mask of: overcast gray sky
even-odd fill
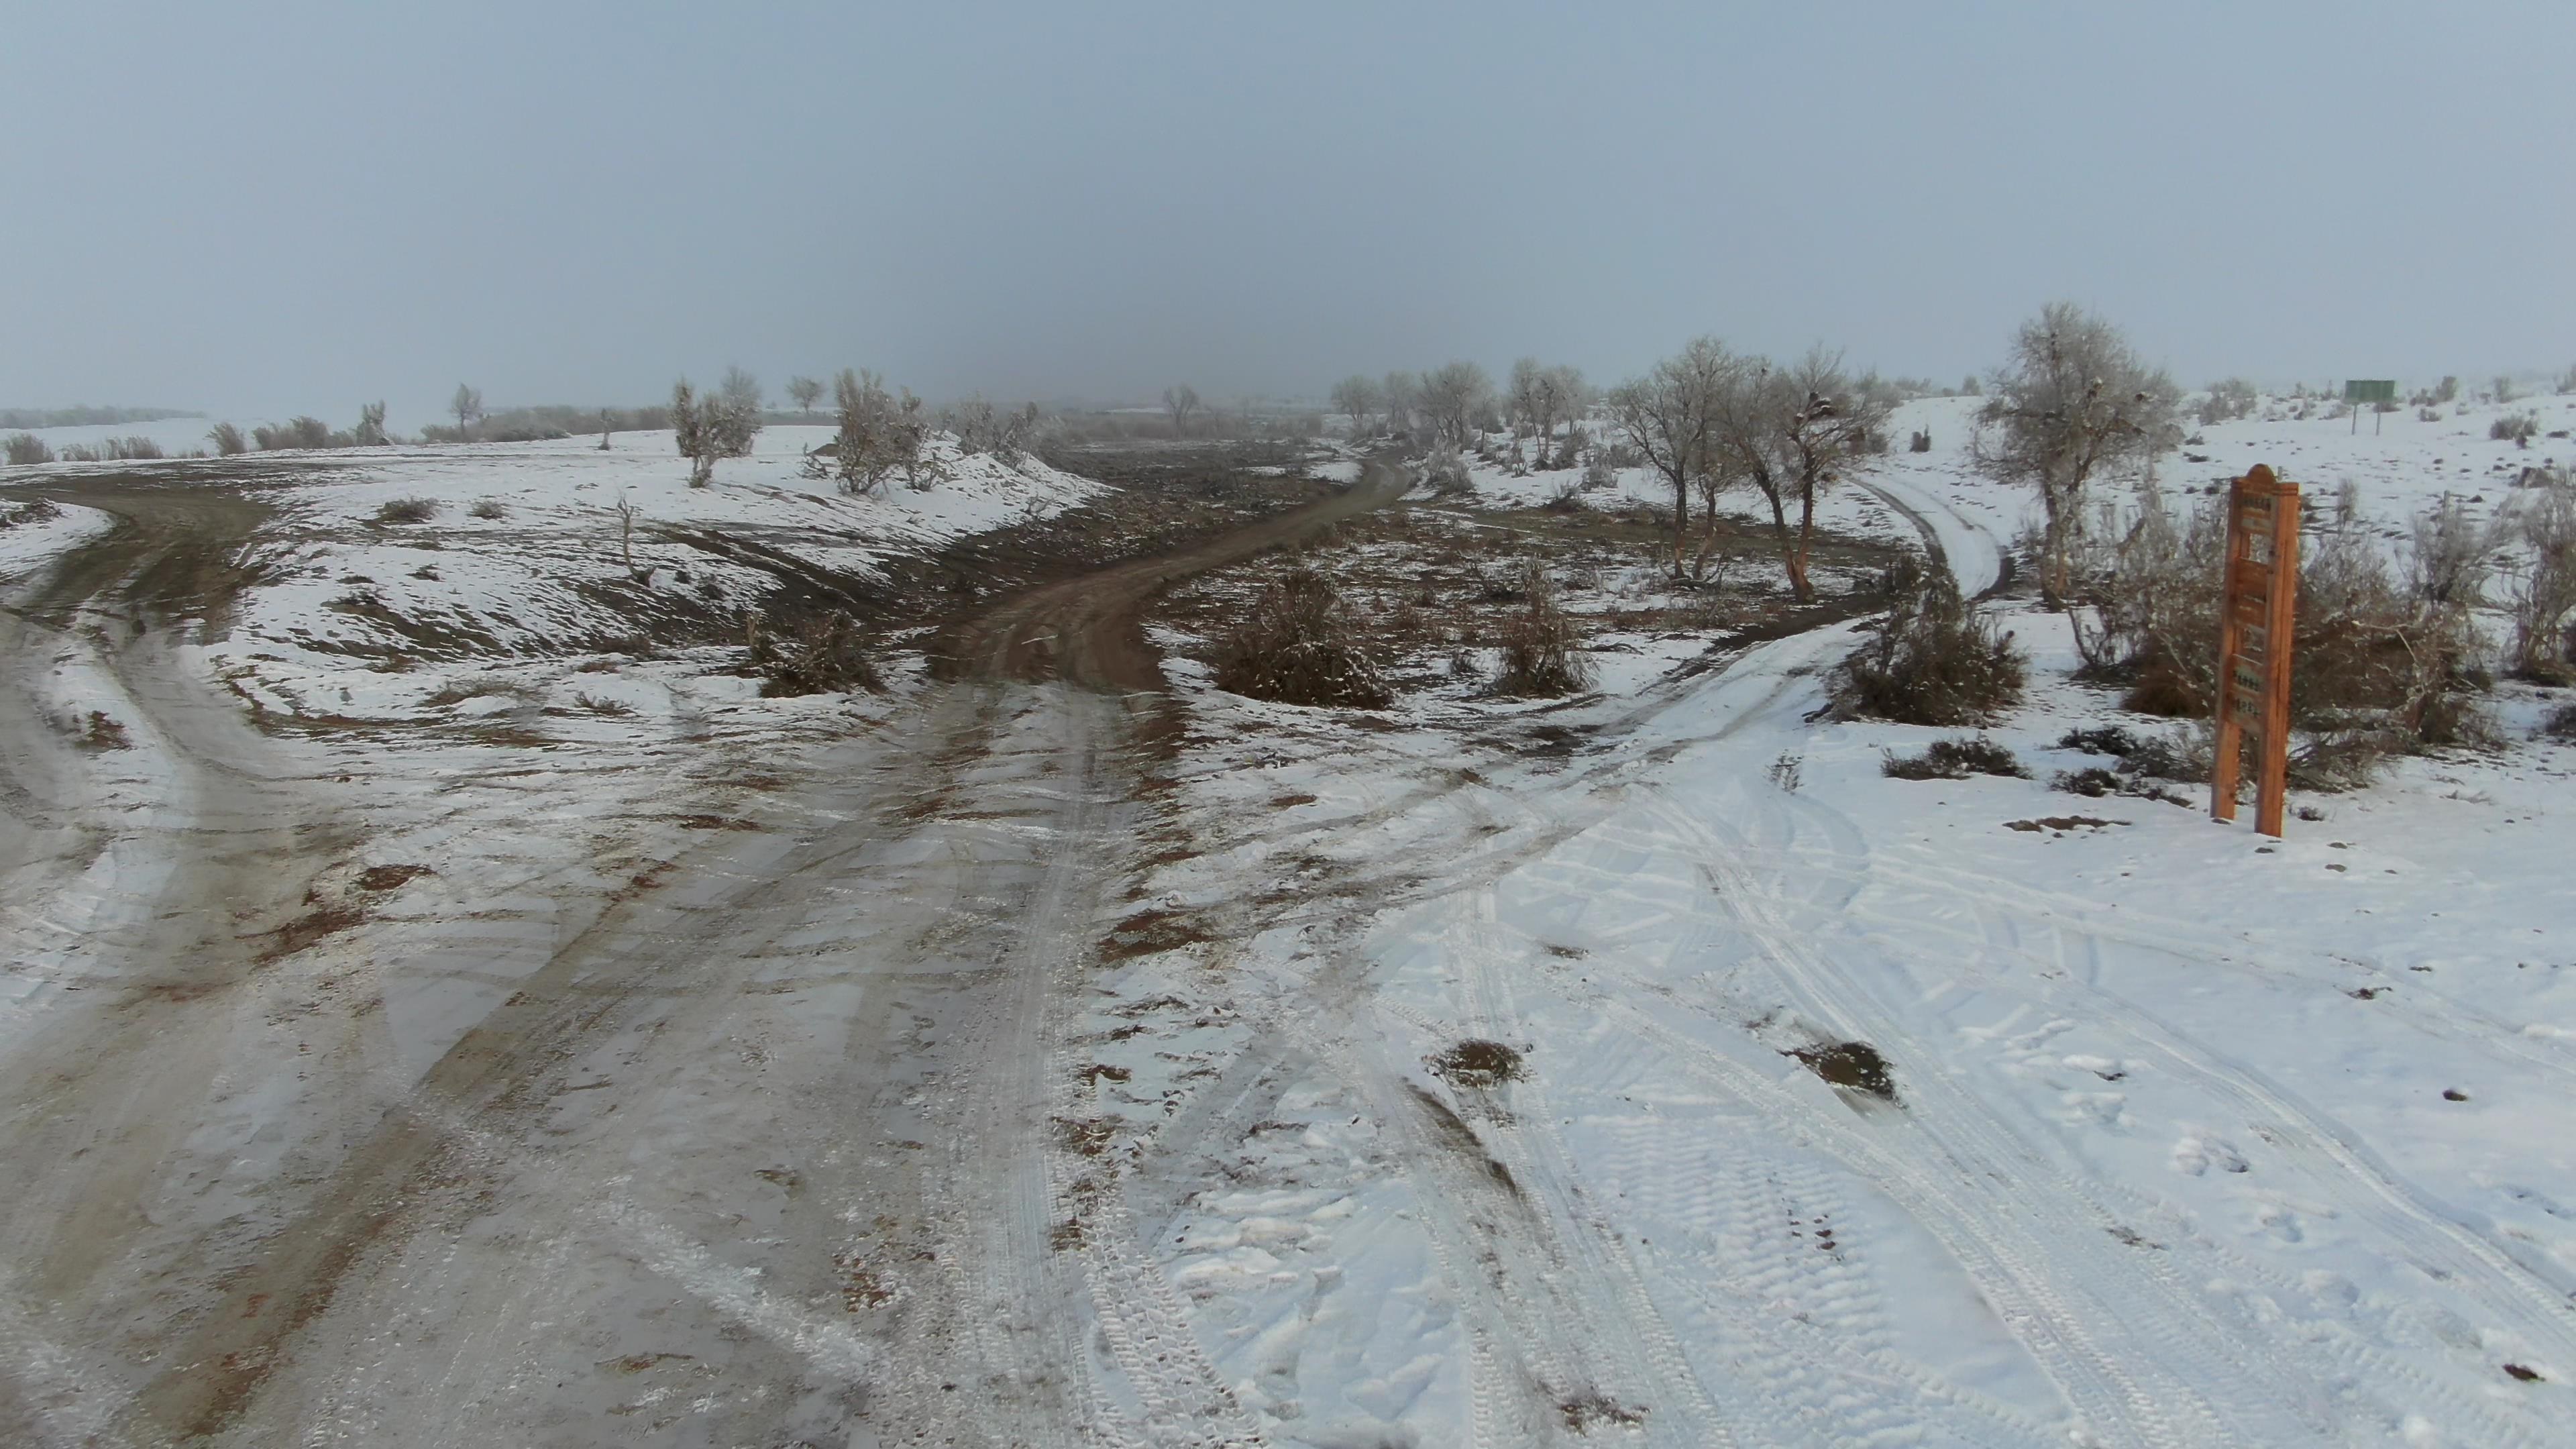
[[[420,420],[462,379],[494,401],[642,401],[734,361],[770,382],[853,363],[933,395],[1138,397],[1185,379],[1209,395],[1317,393],[1344,372],[1535,354],[1615,380],[1700,331],[1773,352],[1826,340],[1885,370],[1951,378],[1994,361],[2014,322],[2055,296],[2100,308],[2190,385],[2229,371],[2271,379],[2485,372],[2576,363],[2576,3],[2347,3],[1070,5],[37,3],[5,0],[6,78],[0,81],[0,406],[114,401],[347,417],[376,396]]]

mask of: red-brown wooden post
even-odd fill
[[[2229,501],[2228,544],[2223,574],[2211,811],[2216,820],[2233,821],[2244,732],[2253,729],[2259,750],[2257,829],[2278,838],[2283,832],[2299,518],[2299,490],[2259,463],[2233,486]]]

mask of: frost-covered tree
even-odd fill
[[[809,414],[814,411],[825,390],[821,382],[811,377],[794,376],[787,385],[787,391],[800,413]]]
[[[362,406],[360,420],[351,438],[357,446],[381,446],[389,441],[383,424],[387,409],[383,400]]]
[[[1855,381],[1842,369],[1840,356],[1818,347],[1797,363],[1782,368],[1758,359],[1736,369],[1721,387],[1712,419],[1711,488],[1741,483],[1759,493],[1768,505],[1773,536],[1792,595],[1803,604],[1816,598],[1808,574],[1817,499],[1833,485],[1866,465],[1891,405],[1884,390]]]
[[[1409,436],[1421,425],[1420,406],[1421,380],[1413,373],[1398,370],[1387,373],[1381,384],[1379,401],[1390,433]]]
[[[484,417],[483,399],[479,389],[460,383],[449,403],[449,412],[457,418],[460,441],[470,441],[472,426]]]
[[[1375,380],[1359,375],[1351,375],[1333,386],[1330,396],[1332,408],[1351,417],[1351,437],[1358,438],[1368,435],[1370,419],[1379,411],[1382,394],[1380,386]]]
[[[762,394],[755,377],[737,367],[729,367],[718,390],[700,397],[684,378],[675,384],[671,408],[678,452],[691,460],[690,487],[706,487],[711,483],[713,466],[721,458],[747,456],[762,425]]]
[[[1191,419],[1202,407],[1201,399],[1192,386],[1184,384],[1167,388],[1162,395],[1162,402],[1171,419],[1176,435],[1185,435]]]
[[[2001,483],[2035,489],[2044,507],[2041,593],[2053,607],[2068,598],[2070,548],[2083,527],[2086,492],[2096,477],[2129,464],[2143,466],[2179,441],[2179,393],[2166,373],[2145,363],[2111,323],[2071,303],[2055,301],[2018,330],[2006,361],[1989,379],[1989,400],[1980,411],[1970,454],[1980,470]]]
[[[1470,361],[1455,361],[1424,375],[1420,388],[1420,407],[1438,440],[1452,447],[1464,448],[1473,441],[1479,416],[1493,407],[1494,391],[1490,378],[1480,366]]]
[[[1570,366],[1561,365],[1545,369],[1538,378],[1536,392],[1537,419],[1540,439],[1537,462],[1540,468],[1573,466],[1572,446],[1577,423],[1590,397],[1590,389],[1580,370]],[[1559,421],[1567,425],[1567,451],[1551,463],[1549,455],[1550,440]]]
[[[1702,477],[1712,476],[1715,422],[1729,391],[1745,367],[1713,336],[1693,340],[1679,353],[1658,363],[1651,371],[1612,390],[1605,400],[1611,423],[1660,475],[1673,492],[1674,532],[1673,570],[1676,577],[1682,576],[1690,494]]]

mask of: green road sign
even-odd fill
[[[2346,380],[2343,401],[2354,404],[2392,402],[2396,401],[2396,382],[2392,380]]]

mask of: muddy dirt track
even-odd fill
[[[1134,851],[1133,765],[1161,680],[1136,613],[1159,589],[1393,500],[1404,481],[1374,467],[1357,488],[1192,548],[1006,598],[945,636],[954,674],[884,729],[826,752],[769,811],[655,861],[609,892],[428,922],[413,933],[508,990],[419,1064],[386,1027],[388,961],[308,965],[359,914],[335,879],[364,852],[357,796],[396,786],[249,727],[233,699],[187,670],[174,646],[220,619],[267,508],[256,496],[110,482],[54,492],[117,517],[1,619],[0,759],[12,936],[52,951],[67,993],[28,1040],[0,1043],[0,1441],[29,1444],[622,1444],[665,1441],[646,1405],[682,1392],[695,1406],[673,1442],[1073,1443],[1085,1435],[1082,1323],[1149,1346],[1176,1322],[1056,1249],[1067,1146],[1048,1106],[1056,1035]],[[66,670],[96,682],[138,737],[111,757],[87,751],[48,703]],[[1165,1343],[1147,1374],[1173,1415],[1207,1424],[1229,1416],[1224,1392]],[[100,828],[99,759],[140,774],[122,825]]]

